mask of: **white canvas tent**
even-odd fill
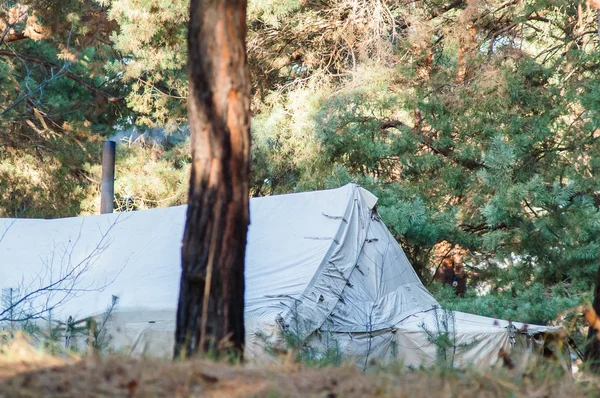
[[[289,330],[319,350],[334,341],[339,353],[365,366],[372,359],[384,362],[401,358],[406,365],[430,365],[436,360],[436,347],[426,333],[439,331],[440,317],[446,315],[435,309],[440,306],[420,281],[401,248],[375,212],[376,197],[354,183],[337,189],[251,199],[251,223],[247,245],[245,306],[247,356],[256,359],[265,358],[264,345],[276,344],[282,330]],[[27,219],[0,219],[0,288],[21,287],[22,293],[57,278],[72,269],[84,269],[73,293],[53,311],[53,318],[63,320],[101,314],[116,294],[119,304],[110,324],[111,346],[118,350],[168,356],[172,354],[175,316],[179,290],[181,241],[185,220],[186,206],[133,212],[51,220]],[[509,349],[512,343],[532,344],[531,335],[554,330],[547,327],[521,325],[463,313],[453,313],[449,328],[456,342],[456,364],[492,365],[500,348]],[[31,309],[60,302],[64,298],[59,292],[46,301],[39,296]]]

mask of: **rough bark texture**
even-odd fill
[[[219,356],[234,349],[238,356],[242,356],[244,341],[244,262],[249,216],[249,146],[250,88],[246,57],[246,0],[192,0],[190,6],[190,22],[188,36],[188,69],[190,93],[188,111],[192,140],[192,166],[187,217],[183,241],[181,286],[177,315],[175,357],[186,357],[201,352],[211,352]]]
[[[584,353],[584,358],[589,367],[589,369],[595,373],[600,373],[600,340],[597,338],[599,331],[591,326],[589,328],[587,342]],[[594,298],[592,306],[596,314],[600,314],[600,269],[599,267],[594,294]]]

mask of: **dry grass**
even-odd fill
[[[81,357],[57,358],[39,351],[22,341],[17,341],[0,349],[0,397],[219,397],[363,397],[367,396],[398,397],[503,397],[521,396],[542,397],[574,397],[594,396],[593,391],[600,391],[600,383],[594,379],[575,382],[568,376],[560,376],[550,373],[535,374],[526,369],[519,372],[497,369],[484,373],[472,371],[460,372],[453,371],[447,372],[402,371],[392,368],[380,369],[364,374],[351,366],[322,369],[310,369],[294,364],[282,364],[278,366],[234,366],[203,360],[180,362],[141,360],[114,357],[110,358]]]

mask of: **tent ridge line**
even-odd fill
[[[346,287],[353,287],[353,285],[349,283],[350,278],[356,269],[356,265],[351,268],[347,278],[343,274],[332,261],[328,260],[328,264],[334,265],[337,271],[341,274],[342,278],[345,282],[339,293],[337,293],[331,289],[331,285],[327,285],[332,294],[337,297],[337,300],[330,310],[328,315],[324,317],[323,321],[313,330],[320,330],[320,329],[328,318],[332,315],[334,310],[339,302],[345,303],[345,302],[342,296]],[[363,219],[360,219],[362,227],[365,231],[365,237],[368,233],[372,220],[370,216],[365,224]],[[355,196],[359,193],[358,189],[361,188],[358,184],[353,184],[355,189],[355,195],[351,205],[349,204],[350,209],[354,209],[354,203],[358,202],[359,198]],[[368,239],[364,239],[357,253],[356,261],[359,258]],[[358,205],[358,215],[360,218],[360,202]],[[373,208],[368,210],[372,212]],[[336,239],[336,243],[340,243]],[[361,274],[363,274],[361,270]]]
[[[327,252],[316,271],[315,274],[302,293],[301,296],[307,296],[307,293],[310,292],[320,277],[326,265],[331,262],[331,257],[336,247],[338,247],[333,244],[339,245],[339,240],[344,231],[346,226],[340,224],[338,230],[332,239],[332,243],[328,249]],[[348,219],[350,214],[352,213],[353,203],[354,200],[348,200],[348,202],[344,214],[344,218]],[[356,187],[353,188],[351,199],[354,199],[356,195]]]
[[[349,184],[351,188],[346,207],[342,220],[347,222],[341,223],[327,252],[316,271],[315,274],[300,296],[301,297],[309,298],[309,294],[314,287],[316,283],[320,280],[324,273],[326,266],[330,263],[332,263],[330,259],[339,245],[341,238],[346,230],[350,225],[348,220],[350,220],[352,213],[356,211],[358,217],[360,217],[360,194],[359,190],[360,186],[356,184]],[[331,290],[330,286],[327,287],[336,298],[328,312],[319,323],[312,327],[310,333],[306,333],[305,338],[311,335],[315,331],[320,329],[339,302],[339,296],[347,285],[344,283],[339,295]],[[357,260],[363,249],[365,241],[363,240],[358,251]],[[291,308],[284,312],[284,319],[288,318]],[[360,218],[361,229],[365,228],[364,220]],[[356,268],[352,266],[348,278],[349,278]],[[367,224],[370,225],[370,216],[367,221]]]

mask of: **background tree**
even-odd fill
[[[88,166],[99,161],[101,141],[121,118],[129,113],[122,97],[127,88],[120,84],[117,75],[105,69],[106,63],[118,57],[110,44],[109,35],[118,26],[106,17],[106,8],[91,0],[26,0],[21,2],[5,1],[0,6],[0,131],[0,214],[6,216],[64,216],[76,214],[84,210],[87,190],[92,188],[93,181]]]
[[[254,2],[256,21],[250,21],[250,45],[258,70],[271,77],[263,98],[255,98],[253,169],[252,189],[260,194],[334,187],[350,181],[360,182],[379,196],[379,212],[405,248],[412,264],[427,285],[439,261],[436,256],[440,244],[467,250],[465,261],[472,285],[490,293],[483,297],[468,294],[464,301],[447,300],[452,307],[531,322],[546,322],[567,308],[589,300],[599,254],[596,161],[598,157],[598,77],[592,66],[598,58],[597,13],[583,3],[546,1],[490,1],[374,2],[355,3],[341,0],[327,3],[311,2],[279,8],[268,2]]]
[[[249,215],[249,165],[250,87],[246,61],[246,0],[192,0],[190,7],[190,21],[188,30],[189,118],[192,137],[192,166],[186,225],[183,239],[181,284],[177,315],[175,357],[185,357],[200,352],[214,351],[219,355],[232,349],[238,357],[243,355],[244,337],[244,263]]]
[[[593,311],[588,311],[588,317],[593,318],[588,320],[591,321],[587,336],[587,342],[584,353],[584,358],[592,372],[600,373],[600,342],[598,335],[600,332],[597,327],[598,319],[597,314],[600,314],[600,271],[599,269],[594,291],[594,298],[592,304]]]
[[[0,216],[39,217],[55,217],[97,213],[100,175],[101,142],[120,130],[128,131],[134,126],[149,126],[170,132],[176,130],[185,117],[186,91],[179,93],[164,89],[165,85],[177,83],[177,87],[187,87],[184,67],[186,59],[185,38],[188,2],[173,3],[154,10],[156,3],[83,0],[25,0],[3,2],[0,6],[0,203]],[[158,145],[148,144],[121,145],[118,151],[118,176],[116,191],[116,208],[136,209],[185,203],[189,174],[189,142],[169,138]],[[146,5],[153,10],[155,18],[143,19]],[[160,28],[159,32],[148,31],[150,26]]]

